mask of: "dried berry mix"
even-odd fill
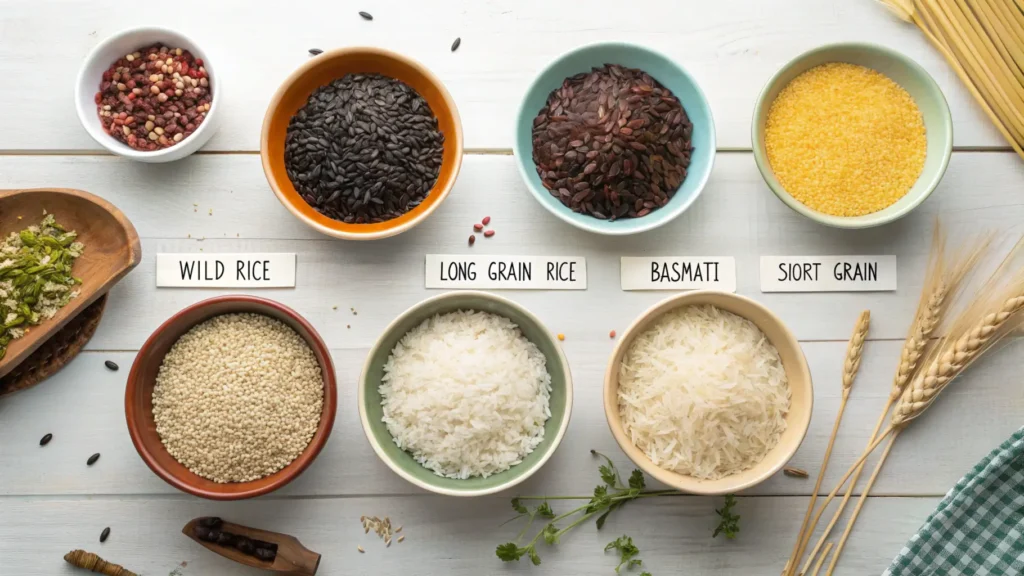
[[[560,87],[552,92],[533,122],[533,158],[544,186],[565,205],[576,212],[603,219],[642,217],[665,205],[675,193],[685,178],[690,163],[692,125],[677,97],[642,70],[607,64],[599,68],[567,78]]]
[[[201,125],[212,105],[212,87],[202,59],[196,58],[187,50],[154,45],[119,58],[103,75],[95,100],[103,128],[111,136],[137,150],[148,151],[171,147],[188,137]]]
[[[288,176],[302,198],[317,211],[330,218],[348,223],[376,223],[396,218],[418,206],[427,196],[438,179],[442,162],[444,137],[428,104],[415,90],[399,80],[375,74],[349,74],[313,92],[306,103],[290,121],[285,144],[285,164]]]

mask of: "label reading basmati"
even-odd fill
[[[271,288],[294,287],[296,275],[296,253],[233,254],[193,253],[172,254],[168,253],[158,253],[156,261],[157,268],[156,275],[157,287],[204,288]]]
[[[585,257],[482,255],[449,255],[427,254],[425,268],[425,283],[427,289],[496,289],[519,290],[585,290],[587,286],[587,274]]]
[[[897,289],[897,260],[895,255],[877,256],[762,256],[760,262],[760,279],[762,292],[847,292],[870,291],[893,291]]]
[[[621,289],[625,291],[648,290],[683,290],[712,289],[735,293],[737,286],[735,259],[731,257],[621,257],[620,272]]]

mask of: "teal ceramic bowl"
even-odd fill
[[[381,460],[397,474],[416,486],[440,494],[455,496],[479,496],[498,492],[519,484],[541,468],[553,454],[563,438],[569,422],[573,397],[572,380],[568,363],[554,335],[529,311],[508,299],[488,293],[473,291],[456,291],[429,298],[406,311],[387,327],[368,355],[359,381],[358,402],[362,426],[369,442]],[[458,310],[479,310],[503,316],[517,324],[527,338],[537,346],[546,358],[546,366],[551,378],[550,417],[545,426],[545,435],[540,445],[519,464],[504,472],[484,478],[478,477],[461,480],[441,477],[421,465],[407,452],[398,448],[382,419],[383,413],[379,388],[384,372],[383,368],[394,347],[405,334],[428,318]]]
[[[765,181],[777,197],[795,211],[819,223],[834,227],[855,229],[879,226],[901,218],[925,201],[938,184],[945,172],[952,152],[953,134],[951,114],[942,91],[930,75],[917,63],[903,54],[877,45],[854,43],[844,43],[823,46],[804,53],[787,64],[772,77],[763,89],[756,103],[752,123],[752,147],[756,163]],[[922,172],[917,181],[907,194],[895,203],[878,212],[856,217],[841,217],[815,211],[798,201],[785,190],[774,175],[765,149],[764,130],[771,105],[782,90],[795,78],[809,69],[829,62],[845,62],[873,69],[887,76],[906,90],[915,101],[923,116],[927,138],[926,159]]]
[[[686,210],[697,198],[705,186],[712,170],[716,149],[715,127],[710,106],[704,94],[694,79],[687,71],[667,57],[650,49],[626,43],[600,43],[579,48],[562,56],[543,69],[527,90],[517,115],[514,153],[519,171],[531,193],[543,207],[563,220],[583,230],[606,235],[627,235],[651,230],[667,223]],[[549,193],[538,176],[532,153],[532,134],[533,120],[545,104],[550,93],[561,86],[566,78],[605,64],[615,64],[643,70],[671,91],[680,101],[693,125],[691,162],[685,180],[667,204],[644,217],[607,221],[574,212]]]

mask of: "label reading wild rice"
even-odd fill
[[[585,290],[587,286],[587,274],[585,257],[553,256],[465,255],[449,255],[427,254],[425,267],[426,289],[496,289],[519,290]]]
[[[295,286],[296,266],[296,253],[262,253],[240,254],[184,253],[180,254],[160,253],[157,257],[157,287],[226,288],[275,288]]]

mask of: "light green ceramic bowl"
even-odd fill
[[[953,132],[950,112],[942,91],[929,74],[918,64],[903,54],[877,45],[853,43],[844,43],[823,46],[802,54],[787,64],[771,78],[761,92],[755,107],[752,124],[752,144],[755,160],[764,179],[776,196],[794,210],[822,224],[843,228],[865,228],[882,225],[900,219],[926,200],[939,183],[947,167],[952,151]],[[908,193],[894,204],[878,212],[856,217],[840,217],[814,211],[791,196],[781,185],[772,171],[765,148],[764,129],[770,107],[778,95],[793,79],[809,69],[830,62],[844,62],[868,67],[884,74],[904,88],[915,101],[923,116],[927,135],[926,159],[921,175]]]
[[[400,476],[415,485],[436,493],[455,496],[478,496],[494,493],[515,486],[535,473],[552,456],[563,437],[569,422],[572,403],[572,381],[568,363],[555,337],[534,315],[513,301],[490,293],[474,291],[456,291],[430,298],[408,309],[387,327],[368,355],[359,382],[358,400],[361,422],[368,441],[381,460]],[[480,310],[503,316],[517,324],[527,338],[536,345],[545,356],[552,387],[550,402],[551,416],[545,426],[545,436],[540,445],[519,464],[504,472],[484,478],[479,477],[462,480],[444,478],[419,464],[409,453],[398,448],[382,420],[383,412],[379,387],[384,373],[383,367],[398,341],[409,331],[431,316],[457,310]]]

